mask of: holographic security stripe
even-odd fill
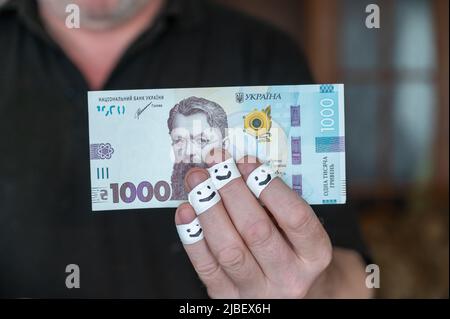
[[[337,152],[344,152],[345,150],[345,140],[344,136],[336,136],[332,137],[316,137],[315,139],[316,149],[316,153]]]
[[[291,147],[292,159],[292,163],[293,165],[297,165],[301,164],[301,144],[300,137],[292,137],[291,140]]]
[[[292,180],[293,190],[300,196],[302,196],[302,175],[292,175]]]
[[[296,127],[300,126],[300,105],[291,105],[291,125],[292,127]]]

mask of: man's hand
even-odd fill
[[[213,298],[281,298],[330,297],[346,296],[353,297],[364,297],[368,296],[363,288],[364,282],[362,264],[353,263],[353,269],[359,270],[358,278],[363,282],[350,285],[357,295],[339,293],[339,285],[346,286],[342,279],[346,279],[345,267],[345,259],[339,258],[337,263],[333,261],[333,250],[329,237],[311,207],[280,179],[276,178],[263,190],[259,198],[265,208],[259,202],[247,186],[245,181],[251,172],[260,165],[255,158],[246,157],[237,164],[242,176],[231,181],[219,190],[222,200],[198,216],[206,239],[184,247],[197,273],[207,288],[209,296]],[[185,183],[188,192],[210,177],[205,169],[195,168],[186,173]],[[175,220],[177,225],[190,223],[196,216],[193,207],[185,202],[177,209]],[[221,150],[209,155],[206,160],[209,166],[220,163],[230,156]],[[333,266],[340,264],[340,268]]]

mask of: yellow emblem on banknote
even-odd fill
[[[244,116],[244,131],[256,137],[256,139],[265,141],[270,142],[270,130],[272,125],[271,112],[271,107],[270,105],[260,111],[256,109]]]

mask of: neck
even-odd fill
[[[99,31],[100,30],[90,30],[82,27],[78,29],[70,29],[66,27],[65,20],[54,14],[45,4],[39,7],[40,14],[48,32],[59,45],[72,62],[76,65],[87,81],[90,89],[95,90],[101,89],[124,52],[135,39],[147,28],[153,23],[162,6],[164,0],[152,0],[136,15],[127,21],[116,27]]]

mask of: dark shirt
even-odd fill
[[[194,271],[179,241],[174,224],[174,209],[153,209],[101,212],[91,212],[87,99],[88,84],[85,78],[46,31],[38,15],[36,2],[29,0],[14,0],[1,7],[0,15],[0,297],[190,297],[206,297],[206,292]],[[102,89],[143,89],[212,86],[232,86],[312,83],[312,79],[305,60],[295,45],[287,36],[259,21],[207,1],[169,1],[154,23],[127,49]],[[347,206],[314,206],[315,210],[323,222],[334,244],[365,252],[351,208]],[[80,268],[81,289],[67,289],[65,284],[67,264],[77,264]]]

